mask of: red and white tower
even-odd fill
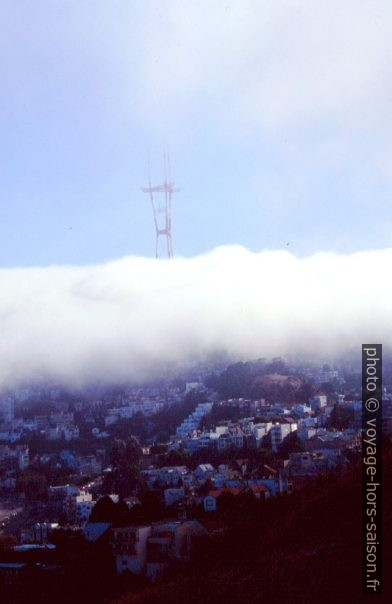
[[[166,152],[164,155],[164,180],[163,184],[151,186],[151,179],[149,173],[149,186],[142,188],[142,191],[149,194],[151,204],[153,212],[156,234],[156,258],[159,258],[159,240],[161,236],[166,238],[167,255],[168,259],[173,257],[173,252],[171,226],[171,202],[172,194],[181,190],[175,187],[173,182],[171,182],[169,157]]]

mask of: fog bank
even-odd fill
[[[224,351],[235,358],[249,358],[298,355],[324,359],[359,350],[363,342],[381,342],[388,350],[392,341],[392,287],[387,277],[392,260],[392,249],[360,252],[348,255],[322,253],[299,259],[287,251],[266,251],[254,253],[238,246],[219,247],[197,258],[158,260],[141,257],[127,257],[98,266],[57,266],[0,270],[1,295],[0,302],[0,386],[9,386],[41,375],[81,385],[97,379],[110,381],[143,379],[157,375],[165,364],[185,360],[202,360],[217,351]]]

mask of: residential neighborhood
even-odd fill
[[[136,576],[153,583],[158,582],[176,565],[189,563],[199,544],[229,529],[239,510],[263,508],[268,502],[287,497],[333,474],[341,476],[350,471],[359,460],[361,448],[360,400],[358,387],[352,386],[355,375],[345,372],[325,368],[294,367],[280,362],[248,364],[249,373],[264,371],[250,382],[261,396],[222,397],[222,383],[226,389],[231,375],[244,367],[209,368],[164,384],[115,388],[110,392],[70,393],[60,388],[44,387],[18,390],[3,397],[0,431],[0,467],[1,537],[8,545],[0,550],[0,583],[11,581],[8,564],[20,564],[13,571],[15,577],[22,575],[31,557],[39,561],[41,573],[48,559],[56,573],[62,566],[60,551],[81,540],[93,550],[106,547],[106,567],[115,577]],[[384,431],[391,436],[392,394],[385,390]]]

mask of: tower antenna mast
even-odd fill
[[[150,164],[148,168],[148,176],[149,182],[148,187],[143,187],[141,192],[148,193],[151,204],[153,213],[156,235],[156,258],[159,258],[159,241],[161,236],[166,239],[167,257],[172,259],[173,255],[171,219],[171,208],[172,194],[180,191],[171,180],[171,174],[169,153],[164,152],[164,180],[163,184],[151,186]]]

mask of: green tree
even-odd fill
[[[352,410],[348,409],[336,404],[333,408],[328,421],[328,427],[336,428],[340,430],[348,428],[353,421],[354,418]]]
[[[113,501],[110,496],[102,496],[97,502],[93,508],[90,515],[89,522],[112,522],[116,514],[116,505]]]
[[[286,459],[290,456],[291,453],[300,452],[305,451],[304,446],[296,431],[291,433],[284,439],[279,448],[278,453],[279,457]]]
[[[47,495],[48,484],[45,476],[41,474],[27,471],[20,476],[17,481],[17,490],[26,494],[26,497],[31,500],[45,498]]]

